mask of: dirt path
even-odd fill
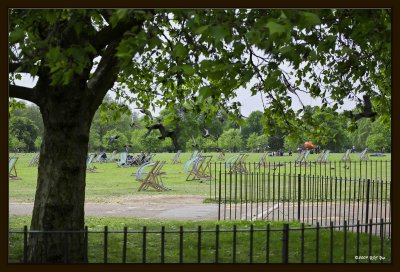
[[[105,203],[85,203],[85,216],[103,216],[118,217],[141,218],[192,220],[217,219],[218,213],[218,204],[203,204],[204,198],[199,196],[176,196],[151,195],[147,196],[138,196],[114,199],[110,199]],[[9,202],[9,215],[32,215],[33,203],[21,203]]]

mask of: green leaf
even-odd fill
[[[211,96],[213,92],[212,88],[209,86],[204,86],[200,88],[199,92],[199,96],[200,100],[203,100]]]
[[[279,24],[273,21],[269,21],[266,25],[266,26],[269,30],[270,31],[270,35],[279,34],[285,33],[287,31],[287,27],[285,25]]]
[[[184,44],[178,43],[174,48],[173,55],[178,58],[182,58],[182,59],[186,57],[188,53],[188,48],[183,45]]]
[[[16,28],[18,29],[16,29],[10,33],[9,39],[11,44],[21,41],[23,41],[25,35],[25,31],[22,29]]]
[[[206,25],[202,26],[194,30],[194,33],[197,34],[201,34],[209,28],[209,25]]]
[[[218,42],[224,39],[224,37],[225,37],[229,35],[229,30],[224,26],[216,26],[211,28],[211,32],[214,37],[215,42]]]
[[[184,74],[190,76],[194,74],[195,72],[194,67],[193,69],[192,65],[188,64],[185,64],[181,66],[182,70],[183,70]]]
[[[310,12],[302,12],[302,15],[305,21],[308,25],[309,26],[314,26],[320,24],[321,21],[320,20],[319,16],[317,14]]]

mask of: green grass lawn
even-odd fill
[[[108,233],[108,263],[120,263],[122,259],[123,237],[122,231],[125,225],[131,231],[136,231],[127,235],[127,250],[126,261],[132,263],[143,263],[143,226],[146,226],[145,262],[152,263],[161,263],[161,227],[165,226],[164,263],[180,263],[180,225],[183,229],[182,244],[182,263],[198,263],[198,225],[202,227],[200,251],[201,255],[201,263],[216,263],[216,225],[219,225],[218,258],[218,263],[232,263],[234,259],[233,226],[237,226],[235,263],[250,263],[250,251],[252,250],[252,263],[282,263],[282,229],[284,222],[248,221],[191,221],[157,220],[99,217],[86,217],[86,223],[89,231],[100,231],[100,233],[89,234],[88,243],[88,257],[90,263],[102,263],[104,259],[104,235],[101,231],[107,226],[109,231],[120,231],[120,233]],[[346,241],[344,232],[335,230],[331,233],[330,229],[319,229],[319,242],[317,246],[317,233],[315,229],[305,229],[304,234],[304,251],[302,250],[300,223],[292,222],[289,227],[298,229],[289,232],[289,263],[301,263],[301,253],[304,253],[304,263],[331,263],[356,262],[355,256],[385,256],[384,263],[391,262],[391,240],[374,236],[370,237],[364,233],[360,233],[358,246],[359,250],[357,255],[357,235],[353,232],[347,232]],[[10,234],[9,251],[9,262],[17,262],[22,258],[23,244],[22,234]],[[24,225],[30,225],[30,217],[24,216],[11,216],[10,221],[10,230],[22,230]],[[252,223],[254,228],[252,243],[249,230]],[[270,233],[268,239],[266,230],[269,223]],[[380,258],[371,262],[380,262]],[[368,260],[361,260],[365,264]]]
[[[132,175],[139,167],[118,168],[116,163],[94,163],[97,169],[97,173],[92,173],[88,172],[86,177],[86,202],[115,202],[122,201],[127,198],[144,195],[154,195],[158,194],[167,195],[197,195],[208,199],[210,192],[210,182],[206,182],[186,181],[187,174],[184,170],[184,164],[190,157],[192,153],[182,153],[180,157],[182,164],[170,164],[175,154],[176,153],[158,153],[154,159],[168,161],[162,170],[167,173],[163,177],[164,184],[173,190],[162,192],[156,192],[153,190],[137,192],[139,184]],[[371,157],[366,168],[365,163],[359,164],[353,164],[347,168],[343,162],[339,162],[343,154],[331,154],[329,157],[329,163],[324,165],[316,165],[310,164],[299,167],[295,167],[293,163],[294,159],[297,154],[293,156],[273,157],[267,157],[267,162],[275,163],[284,162],[293,162],[285,167],[278,167],[274,173],[288,173],[295,174],[300,173],[304,174],[317,175],[351,177],[368,177],[373,179],[383,177],[390,180],[390,167],[391,155],[387,153],[385,157]],[[10,202],[19,202],[32,203],[34,200],[37,178],[37,167],[29,167],[28,165],[34,154],[28,154],[20,153],[16,166],[18,175],[23,179],[9,182],[9,198]],[[258,162],[261,154],[254,153],[250,153],[247,162]],[[225,162],[217,159],[218,153],[209,153],[214,156],[212,162],[221,163]],[[307,160],[314,161],[318,154],[311,154]],[[357,154],[351,154],[352,161],[357,161]],[[226,159],[234,155],[226,153]],[[10,156],[15,155],[11,152]],[[383,160],[389,163],[381,162]],[[268,169],[265,171],[272,171]]]

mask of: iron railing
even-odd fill
[[[251,164],[236,169],[244,169],[244,171],[232,171],[232,165],[219,163],[211,165],[211,169],[213,177],[209,183],[210,189],[209,199],[218,203],[218,220],[242,219],[251,220],[259,219],[272,220],[296,220],[310,224],[320,223],[327,226],[331,221],[340,226],[345,220],[350,224],[354,224],[359,220],[367,224],[371,218],[376,223],[381,217],[385,221],[391,221],[391,181],[379,179],[375,180],[351,176],[340,177],[336,175],[324,176],[314,175],[315,171],[292,171],[288,166],[289,171],[275,171],[273,166],[268,168],[264,166],[255,167]],[[374,229],[375,235],[380,230]]]
[[[145,226],[140,230],[135,230],[124,227],[123,231],[110,231],[106,225],[103,231],[88,230],[87,226],[84,231],[42,231],[28,230],[26,225],[23,230],[10,230],[8,236],[23,235],[23,249],[17,252],[9,251],[9,262],[28,262],[28,236],[37,235],[42,235],[44,240],[49,235],[61,234],[65,252],[69,252],[68,235],[84,235],[84,251],[83,262],[112,263],[346,263],[373,262],[384,263],[391,262],[391,256],[390,237],[385,236],[384,230],[391,222],[384,222],[383,218],[377,223],[373,223],[371,219],[367,224],[358,223],[350,226],[345,220],[341,226],[336,225],[331,221],[329,225],[323,226],[317,222],[315,226],[307,226],[303,223],[295,227],[285,223],[282,228],[272,228],[269,223],[263,228],[255,228],[253,224],[244,229],[238,229],[235,224],[231,229],[220,229],[219,224],[213,229],[204,229],[200,226],[196,229],[184,229],[182,225],[176,230],[166,230],[165,225],[159,230],[148,230]],[[64,254],[64,262],[69,264],[68,254]],[[373,229],[381,230],[376,237],[373,233]],[[355,232],[350,234],[349,229],[355,229]],[[367,229],[367,233],[363,233],[363,229]],[[96,239],[97,234],[103,236]]]

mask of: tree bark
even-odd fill
[[[44,127],[43,141],[41,146],[38,173],[38,180],[31,225],[31,231],[84,231],[84,212],[86,165],[90,125],[94,114],[90,109],[89,104],[80,91],[50,90],[54,94],[48,96],[39,106],[43,117]],[[38,233],[30,235],[28,246],[28,262],[37,263],[80,263],[84,262],[84,233],[59,233],[53,232],[42,234]]]

